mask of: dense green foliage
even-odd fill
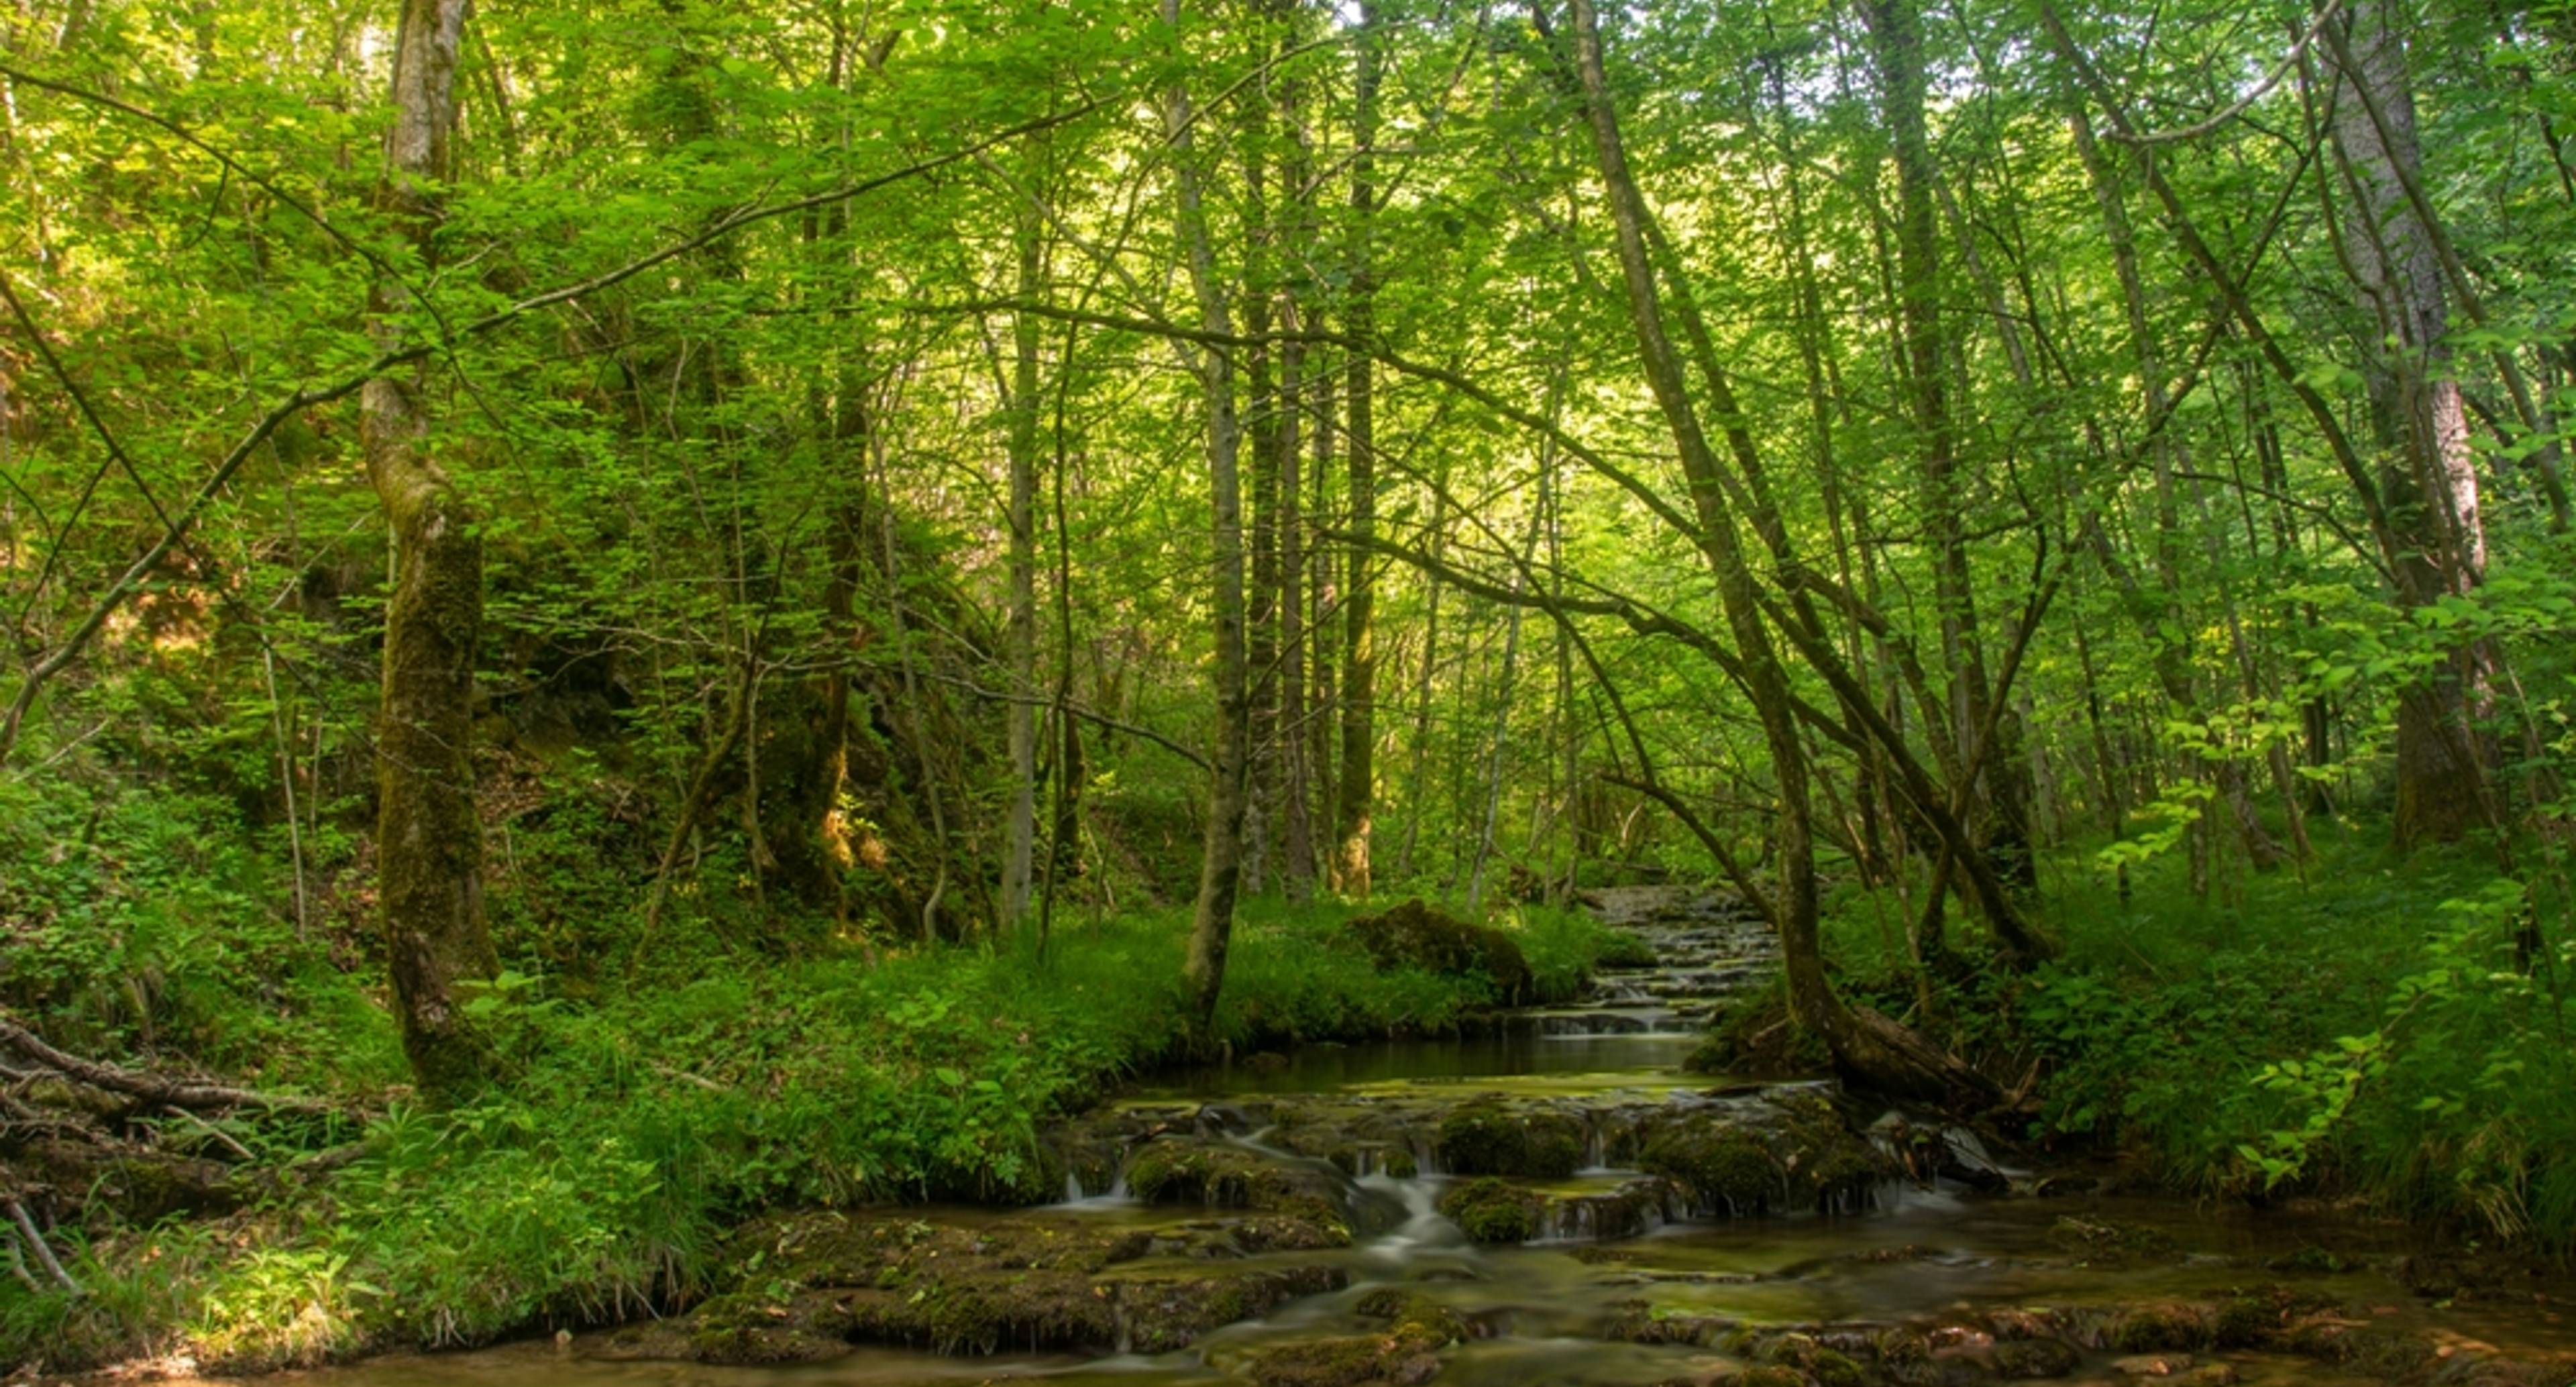
[[[2048,1150],[2119,1152],[2144,1182],[2213,1197],[2349,1199],[2474,1238],[2532,1242],[2563,1256],[2576,1244],[2576,1113],[2564,1099],[2576,1071],[2558,986],[2520,971],[2496,914],[2512,890],[2474,857],[2389,854],[2366,823],[2324,841],[2310,874],[2257,877],[2226,903],[2194,899],[2170,857],[2134,873],[2124,893],[2095,854],[2053,858],[2051,928],[2066,944],[2065,956],[2024,977],[1962,965],[1932,984],[1933,1026],[1995,1072],[2029,1076],[2032,1102],[2011,1133]],[[1694,1067],[1737,1073],[1811,1073],[1826,1061],[1822,1048],[1788,1018],[1779,988],[1749,994],[1715,1018]],[[1895,900],[1847,890],[1828,919],[1849,989],[1893,1013],[1913,1013],[1925,996],[1888,919]]]
[[[2576,408],[2576,8],[2431,0],[2129,6],[2105,0],[1690,0],[1655,4],[890,3],[24,0],[0,21],[0,794],[0,1183],[12,1249],[69,1255],[0,1284],[0,1359],[171,1348],[252,1364],[610,1317],[684,1296],[730,1223],[778,1203],[1051,1196],[1035,1125],[1181,1056],[1461,1024],[1491,1005],[1563,994],[1617,942],[1564,912],[1587,885],[1706,878],[1762,899],[1790,965],[1773,999],[1720,1025],[1712,1052],[1850,1075],[2047,1143],[2115,1145],[2173,1187],[2258,1200],[2327,1193],[2565,1254],[2576,1242],[2567,990],[2576,973],[2576,557],[2564,469]],[[1414,893],[1511,924],[1520,963],[1461,934],[1437,972],[1338,923]],[[256,1092],[170,1103],[136,1075],[215,1077]],[[1872,1046],[1856,1000],[1948,1047]],[[118,1068],[80,1083],[21,1037]]]

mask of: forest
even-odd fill
[[[1969,1384],[2025,1377],[2560,1387],[2576,1382],[2576,567],[2566,455],[2576,432],[2576,5],[2566,0],[1132,0],[319,0],[12,0],[0,33],[0,1216],[0,1371],[26,1381],[324,1369],[335,1385],[629,1383],[641,1362],[853,1382]]]

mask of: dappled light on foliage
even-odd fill
[[[869,1345],[887,1382],[934,1376],[932,1351],[1241,1381],[1927,1382],[2070,1373],[2538,1383],[2576,1359],[2576,1040],[2576,548],[2566,474],[2576,399],[2576,29],[2567,9],[2430,0],[1529,3],[899,0],[890,5],[25,0],[0,22],[0,1227],[0,1374],[145,1364],[240,1372],[515,1340],[574,1361],[814,1362]]]

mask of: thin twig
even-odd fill
[[[20,1201],[13,1196],[6,1200],[9,1213],[20,1235],[33,1248],[39,1261],[55,1281],[74,1296],[86,1295],[85,1290],[62,1266],[36,1227]]]

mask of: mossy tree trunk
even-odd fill
[[[378,892],[394,1005],[405,1048],[422,1090],[437,1097],[470,1089],[488,1073],[492,1056],[462,1007],[464,988],[498,970],[483,911],[480,838],[471,757],[475,657],[482,606],[482,557],[474,515],[433,453],[429,366],[411,365],[367,383],[362,394],[362,443],[366,467],[391,532],[396,573],[386,614],[378,736]],[[396,122],[389,133],[380,202],[409,238],[422,270],[433,261],[439,187],[451,176],[455,72],[468,0],[404,0],[392,79]],[[394,345],[410,290],[386,275],[371,296],[371,327],[381,346]]]

